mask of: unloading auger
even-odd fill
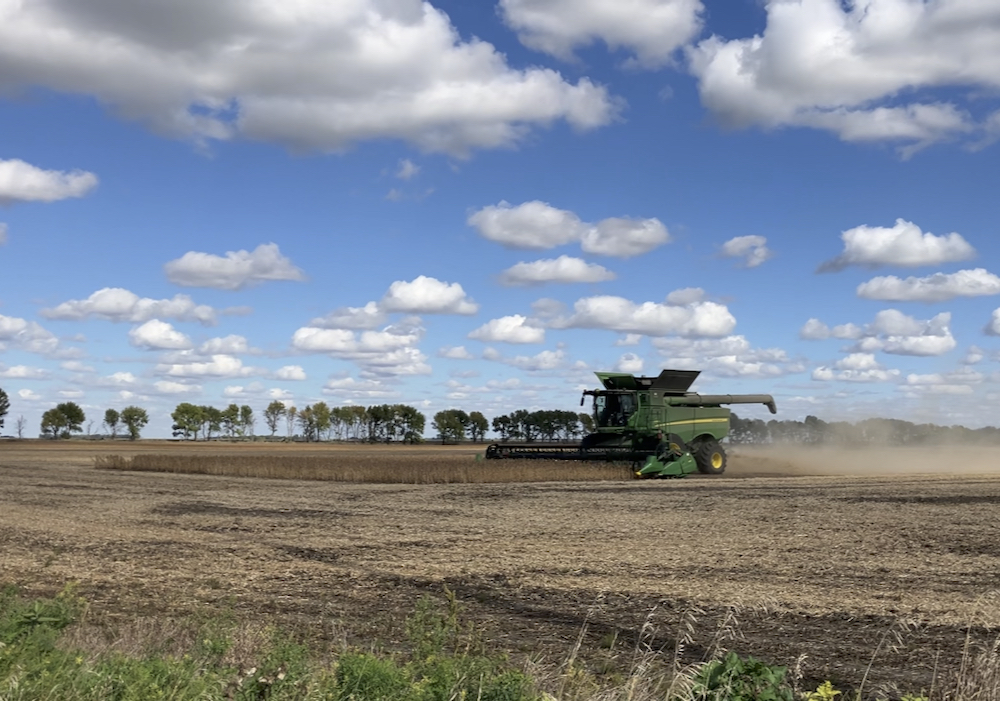
[[[595,372],[604,388],[583,391],[581,407],[588,396],[593,397],[593,414],[595,429],[577,445],[561,443],[494,443],[488,446],[485,455],[486,459],[545,459],[630,462],[638,477],[681,477],[696,471],[706,474],[723,474],[727,463],[726,452],[720,441],[728,435],[731,411],[723,405],[742,404],[765,404],[773,415],[777,411],[772,395],[702,395],[688,391],[701,371],[663,370],[657,377],[639,377],[623,373]]]

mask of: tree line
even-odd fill
[[[749,444],[796,443],[819,445],[913,445],[947,443],[952,444],[1000,444],[1000,429],[992,426],[976,429],[956,425],[945,426],[929,423],[919,424],[899,419],[870,418],[855,422],[827,422],[812,415],[806,416],[804,420],[779,420],[743,419],[733,412],[731,416],[729,439],[731,443]]]
[[[1000,444],[1000,428],[988,427],[977,429],[877,418],[855,422],[827,422],[809,414],[804,420],[746,419],[731,414],[729,442],[739,444],[795,443],[848,445],[859,444],[917,445],[931,443],[981,443]],[[322,401],[299,408],[274,400],[262,411],[262,418],[271,438],[281,430],[288,438],[299,436],[307,441],[338,440],[417,443],[423,440],[427,417],[416,408],[402,404],[329,406]],[[591,414],[559,410],[518,410],[488,420],[481,412],[450,409],[436,412],[430,426],[442,442],[483,441],[490,428],[503,441],[573,441],[595,430]],[[254,437],[257,418],[251,406],[231,404],[224,408],[181,402],[171,414],[173,437],[190,439]],[[40,427],[43,438],[66,438],[82,432],[87,418],[83,409],[75,402],[63,402],[43,413]],[[105,411],[102,424],[111,438],[121,434],[136,441],[150,420],[145,408],[130,405],[120,411],[110,407]],[[9,396],[0,387],[0,430],[10,410]],[[23,438],[26,423],[22,415],[14,423],[18,438]]]

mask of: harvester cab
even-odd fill
[[[680,477],[696,471],[706,474],[720,474],[725,472],[727,457],[721,442],[728,434],[731,411],[722,405],[760,403],[776,414],[775,402],[771,395],[704,395],[688,392],[701,371],[681,370],[663,370],[657,377],[640,377],[624,373],[595,372],[603,387],[582,392],[581,405],[585,404],[588,396],[593,398],[594,431],[575,447],[562,444],[492,444],[486,451],[486,458],[526,458],[630,462],[637,477]]]

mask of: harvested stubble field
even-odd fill
[[[877,649],[868,687],[889,683],[916,692],[958,669],[969,624],[976,642],[992,643],[990,628],[1000,623],[1000,450],[943,448],[809,451],[798,448],[736,449],[725,476],[659,481],[614,480],[576,482],[583,466],[552,463],[530,469],[551,471],[551,481],[443,484],[374,484],[93,469],[94,457],[112,452],[125,457],[162,454],[246,459],[322,457],[342,466],[385,465],[448,471],[505,469],[495,463],[473,463],[475,448],[133,443],[66,442],[0,442],[0,581],[21,585],[29,594],[50,595],[72,580],[91,603],[89,621],[126,626],[137,619],[164,620],[212,611],[293,628],[313,637],[392,645],[402,638],[402,622],[422,594],[452,589],[489,644],[516,655],[530,655],[555,665],[568,655],[585,624],[584,659],[599,672],[627,667],[639,638],[672,656],[680,619],[696,605],[695,639],[683,655],[693,661],[708,647],[728,606],[738,605],[741,637],[728,647],[775,663],[792,664],[804,653],[805,684],[827,679],[847,688],[858,683]],[[893,651],[878,641],[905,621],[917,624]]]

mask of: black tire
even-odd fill
[[[698,442],[692,449],[692,454],[694,458],[699,472],[703,474],[714,475],[718,475],[724,473],[727,463],[727,456],[724,448],[716,439],[706,439]]]

